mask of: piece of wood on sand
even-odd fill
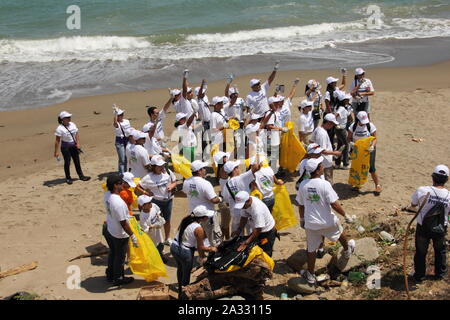
[[[266,280],[272,278],[272,272],[266,263],[262,260],[257,258],[244,268],[232,272],[224,273],[202,273],[195,282],[182,288],[181,298],[184,300],[202,300],[217,299],[225,296],[241,294],[251,297],[253,299],[262,299],[264,289]]]
[[[33,263],[28,264],[13,268],[3,272],[0,272],[0,279],[6,278],[6,277],[18,274],[35,269],[37,268],[38,264],[38,262],[36,261],[31,262]]]
[[[71,262],[78,259],[92,257],[100,256],[109,253],[109,248],[102,244],[103,243],[98,243],[96,244],[91,246],[87,248],[88,253],[84,254],[82,254],[76,257],[69,260],[69,262]]]

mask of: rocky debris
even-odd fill
[[[287,264],[292,268],[298,272],[302,270],[307,270],[307,250],[301,249],[293,253],[287,260]],[[326,272],[328,266],[332,260],[333,257],[327,253],[320,259],[316,259],[315,269],[315,273],[318,274]]]
[[[241,296],[232,296],[230,297],[225,297],[217,299],[218,300],[245,300],[245,298]]]
[[[356,240],[356,247],[354,252],[349,259],[345,258],[343,254],[344,249],[342,247],[338,249],[337,255],[333,258],[331,263],[335,266],[342,272],[347,272],[354,268],[358,267],[364,263],[373,261],[379,257],[378,248],[376,242],[373,238],[366,237],[361,239]]]
[[[316,288],[315,286],[310,284],[302,277],[295,277],[288,280],[287,284],[289,288],[297,293],[304,294],[311,294],[316,292]]]

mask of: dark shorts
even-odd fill
[[[173,199],[171,199],[167,201],[161,201],[153,198],[152,203],[154,203],[160,208],[162,217],[167,221],[170,221],[172,213],[173,201]]]

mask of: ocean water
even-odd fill
[[[181,70],[187,67],[200,76],[213,80],[222,79],[227,72],[242,73],[269,71],[275,58],[282,60],[281,68],[322,68],[334,66],[350,66],[376,64],[392,61],[395,57],[377,52],[347,50],[346,45],[398,39],[420,39],[438,37],[450,37],[450,2],[446,0],[389,0],[385,1],[283,0],[274,1],[260,0],[167,0],[163,1],[143,0],[0,0],[0,110],[38,107],[61,102],[76,96],[173,86],[179,82]],[[65,10],[73,4],[80,8],[80,29],[69,30],[65,22],[72,15]],[[378,11],[367,12],[374,5],[379,8],[378,28],[370,28]]]

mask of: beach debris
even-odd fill
[[[218,300],[247,300],[244,297],[237,295],[229,297],[225,297],[217,299]]]
[[[362,281],[365,277],[365,274],[362,272],[358,272],[350,271],[348,275],[348,281],[352,282],[358,282]]]
[[[307,270],[307,250],[301,249],[293,253],[286,261],[289,266],[293,269],[298,272],[302,270]],[[315,269],[318,274],[325,272],[332,259],[331,255],[327,253],[321,259],[317,259]]]
[[[137,297],[137,300],[169,300],[170,298],[169,290],[169,286],[163,283],[156,281],[155,282],[147,286],[141,287]]]
[[[22,273],[28,271],[36,269],[38,265],[38,263],[37,261],[33,261],[32,263],[24,265],[7,270],[3,272],[0,272],[0,279],[6,278],[6,277]]]
[[[38,295],[34,293],[24,292],[17,292],[3,299],[4,300],[35,300],[40,297]]]
[[[335,266],[342,272],[347,272],[367,262],[371,262],[378,258],[379,254],[377,245],[375,239],[370,237],[367,237],[356,240],[356,247],[353,253],[350,258],[346,258],[343,254],[344,250],[342,246],[339,248],[336,255],[333,259],[331,263]]]
[[[290,279],[289,279],[287,283],[289,288],[297,293],[304,294],[311,294],[316,292],[316,288],[315,286],[310,284],[302,277],[294,277]]]
[[[93,111],[93,114],[96,115],[100,115],[101,113],[102,112]]]
[[[109,252],[109,248],[105,246],[100,243],[101,244],[97,244],[96,247],[92,248],[92,252],[86,253],[87,254],[82,254],[76,257],[69,260],[67,261],[71,262],[78,259],[90,257],[94,257],[106,254],[110,253]],[[74,242],[76,240],[75,238]]]
[[[417,142],[423,142],[426,141],[422,138],[412,138],[412,141]]]
[[[379,234],[380,238],[385,241],[391,242],[395,241],[395,238],[389,233],[385,231],[381,231]]]
[[[364,233],[365,232],[365,228],[361,225],[360,224],[357,228],[357,231],[360,233]]]
[[[300,294],[298,294],[295,296],[295,300],[302,300],[303,298],[304,297]]]
[[[316,277],[317,281],[318,282],[320,283],[325,281],[330,280],[330,276],[327,274],[321,274]]]
[[[283,292],[282,294],[281,292],[280,299],[283,300],[289,300],[288,295],[287,293]]]
[[[320,283],[321,286],[325,288],[336,287],[340,287],[342,283],[342,282],[335,280],[327,280],[322,283]]]

